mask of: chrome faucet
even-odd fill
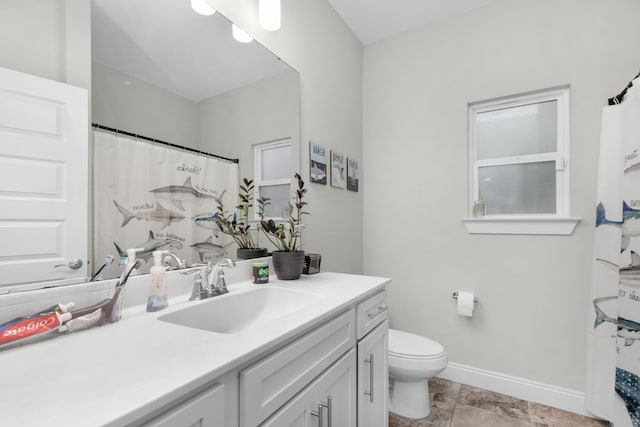
[[[226,285],[223,267],[235,267],[235,262],[229,258],[223,258],[213,265],[210,262],[207,266],[205,275],[207,280],[209,296],[212,296],[224,294],[228,292]]]
[[[187,276],[195,273],[195,276],[191,293],[188,301],[195,301],[208,298],[209,294],[208,290],[203,287],[202,282],[202,276],[201,272],[199,268],[194,268],[192,269],[188,269],[184,271],[180,272],[180,275]]]
[[[162,260],[162,264],[170,269],[183,269],[187,267],[186,261],[180,258],[173,252],[168,251],[163,254]],[[171,259],[176,263],[175,267],[172,266]]]

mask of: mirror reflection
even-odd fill
[[[78,200],[77,216],[90,219],[91,229],[89,236],[70,229],[65,233],[74,233],[82,246],[89,241],[90,257],[83,256],[82,275],[92,276],[109,255],[115,258],[104,278],[119,276],[118,258],[121,252],[138,247],[181,251],[178,256],[190,263],[210,260],[220,248],[232,255],[235,248],[218,239],[211,228],[196,226],[210,235],[193,237],[175,226],[201,219],[202,225],[215,209],[214,201],[224,196],[226,209],[232,210],[236,204],[238,190],[233,181],[211,182],[201,177],[219,173],[233,178],[253,177],[255,148],[269,142],[288,141],[292,147],[292,170],[299,170],[299,78],[297,72],[256,42],[240,43],[232,38],[232,24],[218,13],[204,17],[192,9],[189,0],[91,0],[92,55],[91,122],[114,129],[169,142],[181,148],[177,149],[145,141],[143,137],[125,138],[122,132],[92,131],[88,170],[92,184],[109,189],[97,193],[93,187],[88,200]],[[47,267],[51,274],[36,278],[25,274],[0,284],[6,292],[61,285],[79,280],[63,274],[73,269],[63,264],[53,267]],[[123,148],[100,156],[103,166],[93,165],[98,152],[97,136],[114,138]],[[170,174],[159,168],[142,178],[141,168],[149,168],[154,157],[164,164],[180,161],[182,175]],[[238,164],[221,161],[229,170],[221,173],[220,168],[207,165],[213,158],[205,154],[191,153],[189,149],[240,160]],[[106,216],[125,232],[126,238],[110,236],[105,232]],[[109,247],[99,251],[93,246],[98,236],[104,236]],[[145,273],[152,262],[148,254],[139,250]],[[98,205],[97,199],[109,194],[108,204]],[[184,198],[174,197],[181,189],[191,193]],[[82,170],[77,182],[83,181],[88,171]],[[143,192],[132,196],[127,194],[132,188]],[[142,153],[126,154],[143,145]],[[43,234],[39,240],[46,249],[56,245],[45,245]],[[153,183],[149,177],[163,179]],[[105,175],[105,164],[111,168]]]
[[[241,43],[232,37],[232,23],[218,13],[207,16],[196,13],[187,0],[92,0],[92,122],[113,130],[94,129],[94,194],[93,271],[99,268],[110,255],[116,259],[106,271],[104,278],[118,277],[121,269],[117,261],[131,249],[137,249],[136,257],[142,261],[141,273],[146,273],[153,264],[152,250],[169,250],[189,264],[211,261],[221,256],[235,256],[235,247],[230,237],[218,232],[215,224],[216,202],[222,199],[226,210],[232,212],[237,203],[239,178],[254,176],[254,149],[262,144],[286,141],[294,148],[289,162],[299,158],[299,74],[257,42]],[[169,142],[179,148],[151,142],[146,138]],[[208,154],[239,160],[238,164],[213,157]],[[300,168],[296,163],[289,170]]]

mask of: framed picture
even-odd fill
[[[327,168],[326,151],[325,147],[319,144],[316,144],[310,141],[309,151],[310,155],[310,182],[326,185],[327,181]]]
[[[345,188],[345,157],[341,154],[332,150],[331,153],[331,186],[338,188]]]
[[[347,158],[347,190],[351,191],[358,192],[359,184],[359,180],[358,161],[352,158]]]

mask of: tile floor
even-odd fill
[[[430,415],[424,419],[416,420],[404,418],[392,413],[389,414],[389,427],[538,427],[608,427],[609,423],[585,417],[558,409],[500,394],[482,389],[453,382],[438,378],[432,378],[429,382],[432,409]]]

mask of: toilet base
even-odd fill
[[[415,381],[407,381],[390,378],[389,385],[389,411],[406,418],[419,419],[429,416],[431,411],[428,383],[427,379],[422,379]]]

